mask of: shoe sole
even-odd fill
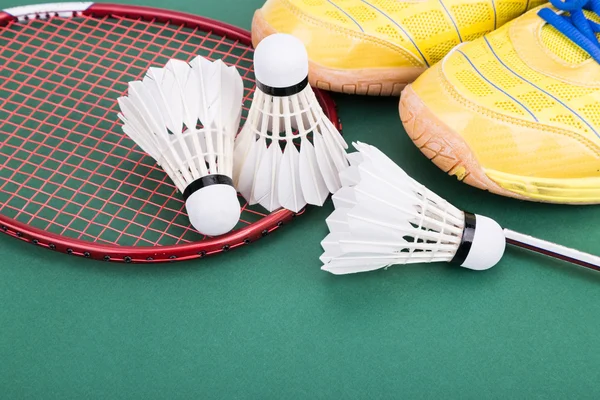
[[[461,181],[474,187],[507,197],[538,202],[564,204],[600,204],[600,178],[564,179],[550,179],[511,175],[492,171],[486,171],[479,163],[468,145],[460,135],[437,118],[425,105],[409,85],[403,90],[399,106],[400,117],[407,133],[416,146],[426,156],[445,172]],[[493,175],[495,180],[491,179],[489,175]]]
[[[324,90],[349,94],[377,96],[399,96],[406,85],[414,81],[426,68],[409,67],[405,68],[380,68],[349,70],[329,68],[310,61],[309,66],[309,81],[312,86]],[[252,23],[252,42],[255,48],[263,38],[278,32],[269,25],[260,9],[255,12]]]

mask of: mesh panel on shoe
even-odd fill
[[[327,0],[302,0],[306,5],[311,6],[319,6],[323,5],[326,1]]]
[[[511,101],[498,101],[500,102],[495,102],[494,105],[498,108],[504,111],[519,115],[525,115],[524,111],[513,102]]]
[[[450,8],[453,15],[457,23],[460,27],[473,25],[479,23],[493,20],[493,11],[487,2],[481,2],[479,3],[473,3],[469,4],[455,5]]]
[[[507,22],[513,19],[522,14],[525,10],[525,6],[523,2],[507,1],[500,1],[496,3],[497,21],[498,26]]]
[[[543,75],[539,74],[532,70],[524,64],[522,60],[518,56],[518,55],[514,49],[512,49],[504,55],[503,59],[507,65],[510,65],[512,70],[518,74],[525,79],[532,83],[537,83],[543,79]]]
[[[371,0],[370,3],[378,8],[383,11],[389,13],[394,13],[404,9],[410,6],[412,2],[406,2],[398,0]]]
[[[427,49],[426,52],[431,64],[440,60],[454,47],[459,44],[459,40],[450,40],[438,44]]]
[[[487,36],[496,56],[494,55],[483,39],[469,44],[462,50],[469,58],[477,70],[461,55],[450,57],[446,62],[448,67],[454,69],[454,82],[459,83],[465,90],[464,94],[478,97],[483,100],[472,100],[481,105],[501,113],[508,113],[519,116],[526,116],[525,108],[534,113],[536,117],[545,119],[546,123],[552,123],[567,129],[590,132],[590,128],[574,114],[570,114],[561,102],[566,104],[593,126],[600,127],[600,102],[595,100],[595,95],[600,89],[593,87],[580,86],[550,78],[531,69],[519,58],[510,41],[506,29],[501,29]],[[497,90],[478,75],[477,71],[516,100],[490,98],[482,99],[490,93],[498,94]],[[504,65],[495,57],[499,56]],[[559,101],[554,100],[552,96],[556,97]],[[546,95],[544,91],[552,95]],[[540,90],[533,85],[539,86]],[[517,75],[509,71],[514,71]]]
[[[588,53],[565,36],[552,26],[547,24],[542,27],[541,39],[543,43],[547,50],[548,50],[569,64],[579,64],[591,58]],[[590,11],[584,10],[584,13],[587,18],[597,23],[600,23],[600,16]],[[600,32],[596,34],[596,35],[600,41]],[[569,15],[567,12],[565,15]]]
[[[473,93],[474,95],[483,97],[489,95],[494,94],[494,92],[486,82],[474,72],[466,69],[461,71],[456,74],[456,78],[464,85],[466,89]]]
[[[475,61],[483,57],[488,57],[488,50],[486,45],[485,42],[481,41],[476,41],[466,45],[470,47],[469,48],[468,52],[468,56],[470,60]]]
[[[343,14],[336,10],[329,10],[325,12],[325,15],[334,20],[344,23],[348,22],[348,18],[343,15]]]
[[[539,112],[547,108],[555,106],[556,103],[549,97],[543,93],[536,90],[531,91],[517,96],[518,99],[528,108],[534,112]]]
[[[526,2],[522,0],[478,0],[474,2],[470,0],[451,2],[445,11],[442,4],[434,0],[288,0],[293,3],[297,2],[313,9],[314,14],[324,16],[329,23],[342,24],[354,30],[358,23],[367,35],[372,34],[404,47],[408,41],[407,35],[414,41],[422,54],[426,56],[430,64],[436,63],[446,55],[449,50],[459,43],[459,31],[463,41],[473,41],[494,29],[494,1],[496,2],[498,18],[507,20],[497,22],[502,23],[524,11]]]
[[[368,22],[373,20],[377,18],[376,12],[371,8],[369,8],[364,5],[357,6],[349,7],[347,11],[355,19],[360,23]]]
[[[580,109],[580,111],[589,122],[595,127],[600,127],[600,102],[595,102],[585,106]]]
[[[384,25],[377,28],[376,31],[378,33],[387,36],[389,39],[394,40],[401,40],[401,37],[397,29],[393,26],[389,24],[388,25]]]
[[[473,34],[465,35],[462,36],[464,42],[469,42],[479,38],[485,35],[491,31],[492,30],[484,30],[484,31]]]
[[[578,85],[554,76],[538,72],[527,64],[519,57],[509,36],[509,26],[505,26],[486,35],[486,40],[481,39],[463,46],[445,61],[443,70],[449,83],[470,103],[499,114],[521,118],[530,122],[539,123],[541,131],[550,126],[577,132],[596,141],[596,135],[592,130],[600,128],[600,88],[585,84]],[[590,57],[571,41],[565,38],[547,24],[541,39],[549,50],[561,55],[564,60],[570,62],[582,62]],[[500,140],[501,132],[495,132],[498,136],[497,145],[511,143],[510,135]],[[538,149],[533,142],[531,148],[536,148],[536,152],[553,153],[550,149]],[[501,130],[506,127],[500,123],[495,129]],[[525,143],[526,138],[519,138],[519,143]]]
[[[564,61],[570,64],[578,64],[584,62],[591,57],[583,49],[576,45],[569,39],[558,31],[557,29],[550,25],[547,24],[543,26],[541,36],[542,42],[546,49],[560,58]]]
[[[530,10],[542,5],[548,3],[548,0],[532,0],[529,2],[529,6],[528,9]]]
[[[483,75],[490,78],[495,84],[504,89],[509,89],[513,88],[522,83],[522,80],[510,73],[503,67],[494,59],[486,62],[481,65],[480,69]]]
[[[450,29],[451,27],[443,13],[438,10],[431,10],[426,12],[420,13],[402,20],[402,24],[412,35],[414,39],[421,40],[427,39],[433,36]]]
[[[547,91],[555,95],[559,98],[563,100],[570,101],[574,99],[579,98],[592,93],[596,91],[596,89],[587,87],[589,88],[574,85],[566,83],[555,83],[557,84],[552,84],[547,87]]]
[[[586,131],[588,131],[581,122],[577,120],[571,115],[557,115],[556,117],[550,118],[551,121],[561,123],[565,125]]]

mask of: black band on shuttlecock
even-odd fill
[[[463,233],[460,244],[454,257],[451,262],[455,264],[462,265],[467,258],[472,246],[474,238],[476,226],[476,217],[474,213],[464,212],[465,218],[465,225]]]
[[[281,88],[277,88],[266,85],[257,80],[256,83],[257,88],[266,94],[277,97],[291,96],[300,92],[308,85],[309,81],[308,82],[308,75],[304,80],[297,84],[289,87]]]
[[[208,186],[219,184],[223,184],[233,186],[233,179],[225,175],[220,175],[208,175],[196,180],[187,186],[183,193],[183,198],[185,202],[192,194],[201,189]]]

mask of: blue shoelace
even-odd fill
[[[600,64],[600,44],[595,34],[596,32],[600,32],[600,24],[587,19],[583,11],[587,10],[600,15],[600,0],[550,0],[550,3],[556,8],[563,11],[570,12],[569,16],[558,14],[549,8],[545,8],[539,11],[538,15],[577,45],[587,52],[593,58]]]

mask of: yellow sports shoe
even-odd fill
[[[600,20],[597,15],[577,8],[577,4],[594,3],[600,4],[600,0],[581,1],[577,0],[554,1],[564,9],[570,9],[572,18],[547,6],[530,12],[482,38],[459,46],[403,91],[400,104],[400,114],[407,132],[420,150],[443,170],[469,184],[501,195],[543,202],[578,204],[600,203],[600,44],[592,31],[598,30],[593,20]]]
[[[306,46],[311,61],[309,78],[312,85],[327,90],[355,94],[384,95],[399,95],[402,88],[439,60],[458,43],[472,40],[499,27],[528,10],[546,2],[546,0],[267,0],[263,7],[255,13],[252,26],[253,42],[255,46],[265,37],[274,33],[288,33],[300,38]]]

